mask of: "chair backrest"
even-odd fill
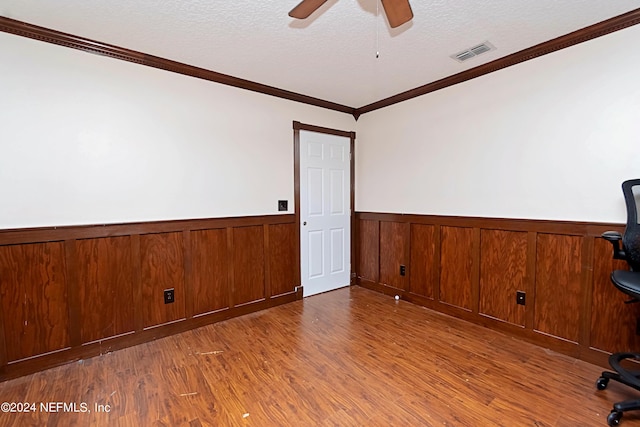
[[[622,241],[627,261],[632,270],[636,271],[640,271],[640,220],[639,216],[640,194],[640,178],[623,182],[622,187],[627,210],[627,224],[623,236]]]

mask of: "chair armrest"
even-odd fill
[[[622,239],[622,234],[616,231],[607,231],[602,234],[601,237],[608,241],[612,243],[613,247],[613,258],[615,259],[626,260],[626,254],[620,246],[620,242]]]
[[[604,232],[601,236],[602,237],[606,240],[611,242],[618,241],[622,240],[622,234],[616,231],[606,231],[608,232]]]

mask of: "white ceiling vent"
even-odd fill
[[[476,56],[487,52],[496,49],[492,44],[487,41],[482,43],[465,50],[450,56],[454,59],[460,62],[462,62],[472,58]]]

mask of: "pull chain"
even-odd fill
[[[375,19],[376,25],[376,59],[380,58],[379,57],[379,14],[380,0],[376,0],[376,21]]]

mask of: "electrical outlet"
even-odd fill
[[[164,292],[164,303],[167,304],[173,303],[175,300],[175,293],[174,288],[170,288],[172,289],[165,289]]]
[[[401,276],[405,276],[406,274],[406,269],[405,265],[400,265],[400,274]]]
[[[517,291],[516,298],[516,303],[519,305],[523,305],[523,307],[526,303],[526,293],[522,291]]]
[[[278,200],[278,211],[288,211],[288,200]]]

